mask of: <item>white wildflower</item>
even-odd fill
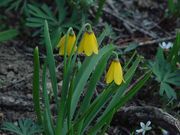
[[[165,43],[167,42],[161,42],[163,43],[159,43],[159,46],[163,49],[169,49],[173,47],[173,43],[171,42]]]
[[[146,132],[152,129],[152,127],[150,127],[151,121],[149,121],[145,124],[142,122],[140,122],[140,124],[141,128],[137,130],[136,129],[136,133],[140,134],[145,135]]]

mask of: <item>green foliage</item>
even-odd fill
[[[96,22],[98,22],[99,18],[102,16],[104,4],[105,4],[106,0],[98,0],[98,7],[96,15]]]
[[[28,4],[27,12],[28,14],[26,21],[26,25],[36,30],[35,31],[33,35],[34,36],[35,36],[39,34],[42,34],[41,37],[43,37],[43,32],[42,26],[44,25],[44,20],[48,20],[47,21],[49,25],[50,35],[52,39],[52,45],[55,46],[56,46],[58,41],[61,34],[61,33],[65,33],[65,32],[69,27],[73,27],[77,29],[81,28],[79,27],[84,21],[87,16],[87,12],[81,11],[83,10],[78,10],[74,7],[75,8],[69,8],[67,2],[63,0],[57,0],[55,1],[56,5],[55,9],[53,11],[51,7],[44,3],[40,5],[34,4]]]
[[[132,59],[131,58],[127,67],[127,71],[124,76],[126,82],[119,86],[113,83],[107,85],[97,97],[93,99],[94,92],[97,84],[104,72],[105,71],[108,60],[112,54],[112,52],[115,48],[115,46],[110,44],[100,49],[98,55],[93,55],[89,57],[86,57],[79,68],[77,68],[76,60],[78,56],[77,57],[77,53],[73,55],[72,54],[68,57],[64,54],[64,59],[63,80],[60,98],[57,94],[57,87],[54,86],[57,85],[55,70],[55,63],[53,55],[53,49],[51,43],[51,38],[49,35],[49,30],[48,25],[46,20],[44,26],[44,38],[46,46],[47,56],[44,63],[42,77],[42,102],[43,106],[39,106],[39,98],[41,98],[38,94],[34,94],[34,99],[35,109],[37,115],[39,120],[42,120],[41,124],[43,128],[44,134],[49,135],[65,135],[67,134],[72,135],[76,134],[81,135],[86,134],[93,135],[105,132],[115,112],[135,95],[138,91],[145,83],[149,78],[152,72],[147,72],[136,81],[131,87],[129,86],[132,80],[132,78],[142,58],[134,55]],[[50,109],[50,101],[47,88],[47,70],[48,68],[51,78],[51,83],[55,99],[55,114],[57,114],[57,118],[52,120],[52,113]],[[38,59],[39,59],[38,53],[38,49],[36,47],[34,55],[35,64],[37,64],[34,69],[34,86],[35,84],[33,92],[38,93],[40,92],[39,85],[38,77],[39,65]],[[77,40],[75,44],[76,45],[79,38],[82,33],[83,27],[77,36]],[[99,43],[104,39],[100,38]],[[68,38],[66,39],[65,46],[66,46]],[[83,92],[85,96],[81,98]],[[93,124],[96,119],[96,124]],[[69,29],[67,33],[68,35]]]
[[[42,128],[33,122],[33,121],[29,119],[25,119],[23,120],[19,120],[16,126],[15,124],[14,124],[10,122],[7,122],[3,123],[2,128],[4,130],[9,131],[17,135],[36,135],[42,133]]]
[[[178,28],[176,36],[176,40],[174,44],[172,50],[171,48],[170,52],[168,56],[168,60],[172,65],[175,69],[176,68],[176,64],[179,63],[180,63],[180,31]]]
[[[109,38],[114,35],[114,33],[111,26],[106,23],[105,22],[105,26],[104,27],[106,28],[104,28],[102,33],[99,35],[98,40],[99,45],[101,45],[102,42],[105,37],[108,37]]]
[[[53,10],[44,3],[40,6],[32,4],[29,4],[28,7],[28,11],[29,15],[27,19],[27,26],[34,27],[42,28],[45,19],[46,21],[47,19],[50,28],[49,29],[53,31],[56,29],[61,28],[63,32],[65,32],[63,31],[68,29],[66,28],[73,27],[79,29],[79,24],[81,24],[84,18],[83,17],[87,16],[87,9],[86,12],[83,10],[79,10],[75,9],[78,7],[81,8],[81,2],[86,2],[85,0],[80,2],[81,1],[67,1],[67,2],[63,0],[55,0],[56,8],[57,11],[58,9],[58,12],[55,12],[55,10]],[[70,6],[70,10],[69,8],[68,6]]]
[[[27,7],[27,0],[1,0],[0,3],[0,7],[5,7],[6,9],[6,11],[17,11],[21,13],[21,14],[26,11]]]
[[[151,63],[151,67],[153,72],[156,77],[156,80],[159,82],[160,86],[160,95],[163,95],[164,93],[167,95],[168,99],[172,101],[172,100],[177,99],[177,95],[174,89],[173,88],[177,86],[178,88],[180,85],[180,70],[177,65],[179,62],[180,64],[180,32],[178,29],[177,31],[176,40],[173,46],[165,56],[162,48],[158,48],[155,61]]]
[[[180,16],[180,0],[168,0],[168,7],[169,13],[176,16]]]
[[[160,95],[163,95],[165,93],[169,99],[177,99],[176,93],[174,89],[173,89],[171,85],[180,86],[180,70],[176,69],[173,68],[172,64],[165,59],[163,51],[160,47],[156,55],[156,58],[154,62],[151,65],[152,70],[155,76],[156,76],[156,80],[160,83]]]
[[[93,4],[94,3],[97,1],[93,0],[74,0],[72,1],[67,1],[71,7],[73,7],[77,9],[82,9],[87,11]]]
[[[4,31],[0,32],[0,42],[3,42],[11,39],[17,36],[18,35],[18,31],[15,29],[11,29]]]
[[[65,32],[69,27],[73,27],[77,29],[81,28],[80,27],[87,19],[89,15],[88,12],[91,7],[96,5],[97,1],[95,0],[73,0],[69,1],[63,0],[55,0],[50,2],[52,3],[44,2],[40,3],[40,2],[33,0],[1,0],[0,3],[0,7],[2,7],[5,11],[13,13],[15,11],[16,14],[21,14],[21,21],[20,19],[21,24],[26,24],[26,26],[29,26],[32,30],[33,28],[33,36],[40,35],[40,39],[42,38],[43,40],[43,31],[42,27],[44,24],[44,20],[48,21],[50,31],[50,35],[52,39],[52,44],[53,46],[57,45],[57,43],[61,34],[61,33],[65,33]],[[99,12],[100,13],[102,9],[105,2],[105,0],[101,0],[97,2],[99,6],[98,13],[98,19],[100,16]],[[40,44],[44,44],[42,40],[40,40]]]
[[[131,51],[136,49],[138,46],[138,44],[134,42],[135,43],[130,43],[127,48],[124,49],[123,52],[125,54]]]

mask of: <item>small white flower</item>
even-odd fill
[[[140,122],[140,124],[141,128],[137,130],[136,129],[136,133],[140,134],[141,133],[143,135],[145,135],[146,131],[148,131],[152,129],[152,127],[150,127],[151,121],[149,121],[145,124],[142,122]]]
[[[163,43],[159,43],[159,46],[163,49],[169,49],[173,47],[173,43],[171,42],[165,43],[167,42],[161,42]]]

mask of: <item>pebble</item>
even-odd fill
[[[11,71],[7,73],[7,78],[10,79],[8,78],[13,78],[15,75],[13,71]]]

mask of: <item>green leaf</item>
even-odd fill
[[[13,124],[14,123],[7,122],[3,123],[2,128],[4,130],[9,131],[14,134],[15,133],[17,135],[33,135],[42,133],[42,128],[33,122],[33,121],[29,119],[25,119],[23,120],[18,120],[17,125]]]
[[[107,117],[104,117],[101,121],[96,124],[95,123],[95,127],[94,125],[88,132],[88,135],[95,135],[101,127],[106,126],[109,122],[110,124],[111,119],[112,119],[115,112],[115,109],[109,113],[107,113],[109,114],[105,116]],[[106,128],[102,129],[105,130],[105,129]]]
[[[53,22],[53,24],[57,23],[56,19],[53,15],[50,10],[47,10],[48,7],[44,5],[43,4],[42,8],[36,7],[35,5],[29,4],[28,5],[28,13],[30,14],[30,18],[34,17],[33,18],[41,19],[45,19],[49,21],[49,22]],[[31,21],[33,20],[31,19],[30,19]]]
[[[30,17],[26,19],[28,22],[36,23],[43,24],[44,23],[44,19],[34,17]]]
[[[160,95],[163,95],[164,93],[165,92],[168,98],[171,99],[177,99],[177,98],[176,94],[174,90],[171,86],[166,83],[163,83],[163,81],[160,85]]]
[[[56,4],[58,8],[57,7],[58,11],[58,20],[60,23],[63,22],[65,17],[67,13],[66,14],[67,9],[66,11],[64,4],[65,6],[65,0],[55,0]]]
[[[87,57],[85,61],[83,63],[77,74],[76,78],[75,79],[75,85],[74,92],[72,97],[72,101],[73,101],[71,105],[71,117],[72,117],[76,109],[77,104],[79,100],[81,93],[82,92],[85,85],[91,73],[94,69],[98,63],[101,58],[106,54],[113,50],[115,48],[111,45],[107,45],[109,46],[106,46],[100,50],[98,55],[94,55],[90,57]]]
[[[86,93],[83,101],[80,107],[80,112],[78,113],[81,113],[85,111],[88,107],[90,104],[90,102],[94,93],[94,91],[96,87],[97,83],[100,79],[100,78],[105,70],[107,64],[107,60],[108,60],[111,54],[111,53],[108,54],[103,56],[95,69],[95,70],[92,75],[89,81],[87,91],[86,89]]]
[[[44,24],[38,23],[36,23],[32,22],[34,23],[28,22],[25,24],[30,27],[37,28],[35,27],[40,27]]]
[[[66,103],[71,104],[70,102],[73,100],[69,101],[67,98],[67,94],[72,90],[69,90],[69,84],[71,81],[71,75],[75,73],[75,72],[73,73],[75,65],[76,67],[76,62],[77,54],[76,52],[72,58],[72,51],[70,55],[68,58],[68,61],[65,54],[64,57],[64,66],[63,77],[63,81],[61,93],[61,97],[60,101],[59,108],[62,108],[58,110],[58,114],[56,128],[56,135],[60,135],[62,134],[62,130],[61,130],[65,125],[64,123],[65,119],[64,114],[66,117],[65,111],[66,113],[67,107],[65,107]],[[77,41],[82,33],[83,27],[78,34],[77,37],[77,39],[74,45],[78,44],[77,43]],[[69,118],[71,121],[71,115],[69,114],[67,114]],[[73,80],[73,89],[74,87],[76,83],[75,84]],[[74,89],[71,91],[74,92]],[[65,40],[65,44],[67,43]],[[69,31],[71,29],[67,30]],[[71,110],[71,108],[68,109]],[[67,33],[68,35],[68,31]],[[66,39],[67,41],[67,38]],[[69,122],[68,123],[69,125]]]
[[[47,86],[46,75],[46,68],[47,64],[46,61],[43,67],[42,83],[43,98],[44,100],[44,111],[43,109],[44,115],[44,120],[42,124],[43,124],[46,129],[44,130],[47,130],[50,135],[54,135],[54,129],[53,122],[51,117],[52,117],[50,109],[49,98],[47,91],[47,88],[46,84]]]
[[[128,90],[124,96],[119,98],[118,102],[115,102],[117,103],[112,106],[114,107],[110,107],[112,108],[104,115],[102,116],[104,117],[100,117],[96,123],[89,131],[93,133],[94,132],[96,132],[102,128],[106,123],[106,121],[107,117],[111,117],[108,115],[113,114],[114,110],[116,113],[116,111],[131,99],[140,89],[147,81],[149,78],[151,74],[151,72],[148,72],[140,78],[138,80],[129,91]]]
[[[45,21],[44,24],[44,32],[45,44],[46,48],[47,60],[48,68],[50,73],[51,81],[52,86],[54,95],[55,97],[56,105],[58,105],[57,92],[58,87],[57,86],[57,82],[56,73],[55,68],[56,70],[55,65],[55,61],[54,59],[52,46],[50,36],[49,34],[49,30],[47,21]]]
[[[101,32],[100,36],[98,38],[98,43],[100,46],[105,37],[110,36],[108,35],[112,34],[112,27],[107,24],[105,24],[105,28],[104,28],[103,32]]]
[[[176,67],[176,63],[178,62],[178,58],[180,57],[179,53],[180,49],[180,30],[177,30],[176,38],[176,42],[174,43],[173,47],[170,52],[169,54],[168,61],[172,63],[173,67]]]
[[[122,87],[114,87],[114,85],[112,89],[112,87],[110,87],[109,91],[108,90],[108,89],[103,91],[91,105],[89,108],[88,107],[86,102],[87,109],[85,110],[88,112],[85,112],[84,116],[83,116],[85,120],[84,121],[82,129],[83,129],[83,132],[93,119],[103,106],[108,100],[107,99],[113,95],[115,93],[114,97],[112,99],[109,104],[106,104],[107,108],[107,109],[104,114],[103,113],[101,117],[112,108],[110,107],[117,102],[118,102],[119,98],[120,98],[124,91],[128,86],[132,77],[133,76],[136,69],[139,63],[141,58],[139,57],[138,57],[133,64],[133,66],[129,69],[125,75],[125,79],[127,79],[126,83],[124,83],[120,86]],[[113,89],[113,91],[111,90]],[[110,92],[108,93],[106,92]],[[100,98],[101,97],[103,98]],[[98,103],[95,103],[96,102]]]
[[[180,86],[180,70],[175,70],[177,71],[167,73],[165,77],[164,82],[172,84],[176,86]]]
[[[0,33],[0,42],[6,41],[11,39],[17,36],[18,35],[18,31],[15,29],[11,29],[1,32]]]
[[[102,116],[106,114],[110,109],[112,109],[113,106],[118,102],[119,102],[119,98],[123,96],[122,95],[126,89],[129,85],[136,70],[141,60],[140,56],[139,58],[138,56],[132,65],[127,71],[125,75],[124,74],[125,83],[122,84],[120,88],[119,86],[119,88],[114,96],[110,102],[107,106],[107,108]]]
[[[49,7],[45,4],[43,4],[41,8],[43,11],[45,13],[49,16],[54,17],[53,13],[52,12]]]
[[[84,119],[85,119],[82,129],[83,129],[83,132],[93,119],[103,106],[106,102],[109,97],[113,95],[113,93],[117,93],[116,94],[116,96],[115,96],[112,103],[110,102],[112,105],[113,103],[113,102],[117,102],[118,100],[121,96],[123,92],[128,86],[131,79],[136,69],[137,68],[141,58],[139,57],[138,57],[133,64],[133,65],[127,72],[127,74],[125,74],[125,79],[126,79],[129,81],[121,85],[121,87],[113,88],[112,87],[113,91],[114,92],[110,91],[109,90],[110,94],[109,92],[110,95],[103,96],[99,95],[97,99],[96,101],[95,99],[96,104],[94,103],[92,104],[90,108],[88,108],[88,104],[86,102],[86,106],[88,109],[86,115],[84,115]],[[102,94],[105,92],[108,92],[107,90],[104,90]],[[99,98],[99,97],[102,97],[100,101]],[[109,104],[108,107],[110,108]],[[95,72],[94,72],[94,73],[98,74]],[[102,61],[101,59],[100,61]],[[109,93],[105,93],[107,94]],[[85,97],[86,99],[86,96]],[[94,104],[96,105],[93,105]]]
[[[103,11],[103,7],[105,4],[106,0],[99,0],[98,3],[98,7],[97,12],[95,17],[95,21],[98,22],[99,19],[102,15]]]
[[[81,134],[83,134],[83,132],[84,132],[86,128],[95,117],[96,115],[100,110],[106,103],[108,100],[106,99],[109,99],[112,95],[113,94],[115,93],[118,87],[113,83],[111,84],[105,89],[103,91],[91,104],[81,116],[76,120],[73,128],[76,129],[78,129],[76,128],[80,126],[79,125],[83,124],[82,127],[83,125],[82,129],[82,133]],[[113,92],[112,90],[113,88]]]
[[[157,52],[155,61],[151,66],[153,72],[157,78],[157,80],[160,84],[160,92],[159,90],[160,95],[163,95],[165,93],[169,99],[177,99],[176,94],[176,93],[170,86],[170,84],[177,86],[180,86],[180,71],[178,69],[174,68],[173,69],[173,64],[170,64],[173,62],[169,62],[165,59],[163,51],[160,47]],[[170,56],[171,57],[170,55],[168,59],[170,60]],[[176,49],[178,49],[177,47]]]
[[[60,38],[62,34],[62,29],[61,28],[57,28],[51,35],[52,43],[53,49],[57,47],[55,46],[57,46],[59,41],[60,41]]]
[[[135,43],[130,43],[126,49],[125,48],[124,53],[130,52],[131,51],[137,48],[138,46],[138,44],[134,42]]]
[[[41,124],[42,122],[41,114],[40,101],[40,97],[39,95],[40,91],[39,76],[40,63],[39,60],[39,54],[38,47],[36,47],[34,51],[34,66],[33,81],[33,97],[34,107],[37,117],[38,123]]]
[[[174,13],[176,9],[175,5],[174,0],[168,0],[168,8],[171,13]]]
[[[83,130],[83,133],[88,126],[93,120],[101,110],[104,106],[106,109],[106,106],[105,106],[111,98],[117,91],[118,90],[118,86],[113,84],[110,86],[101,93],[92,104],[90,107],[91,108],[88,108],[87,112],[88,112],[86,116],[85,114],[83,126],[82,128]],[[93,105],[94,104],[96,105]]]

